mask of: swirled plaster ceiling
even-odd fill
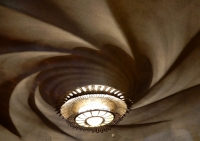
[[[78,140],[91,141],[139,141],[143,140],[148,141],[161,141],[171,140],[180,141],[184,140],[191,141],[200,141],[200,135],[200,31],[200,0],[120,0],[116,1],[112,0],[0,0],[0,108],[0,140],[21,141],[19,140],[36,141],[67,141],[74,141]],[[91,84],[107,85],[118,89],[125,92],[125,96],[129,98],[134,102],[133,109],[116,128],[104,133],[97,134],[93,133],[74,130],[68,126],[64,120],[57,116],[53,108],[56,98],[66,92],[80,86],[90,85]],[[115,134],[114,139],[110,134]]]

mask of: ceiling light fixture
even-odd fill
[[[97,132],[101,132],[106,131],[110,129],[121,121],[125,115],[131,108],[132,102],[130,99],[126,99],[120,90],[107,86],[101,85],[88,85],[68,92],[64,95],[57,101],[56,108],[57,113],[64,118],[71,127],[81,130],[88,131]]]

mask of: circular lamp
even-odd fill
[[[119,123],[125,115],[126,112],[131,109],[132,101],[128,99],[126,99],[120,91],[114,88],[106,86],[100,85],[89,85],[70,91],[65,95],[57,101],[56,110],[58,114],[64,118],[71,127],[81,130],[83,130],[95,132],[101,132],[106,131],[110,129],[115,125]]]

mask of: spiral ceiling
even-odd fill
[[[23,140],[30,141],[75,141],[79,140],[92,141],[161,141],[173,140],[178,141],[200,141],[200,135],[200,15],[200,0],[194,0],[120,0],[116,1],[112,0],[0,0],[0,123],[0,140],[19,141]],[[57,115],[54,108],[56,100],[68,91],[84,86],[93,84],[110,86],[124,92],[124,96],[134,101],[132,111],[124,117],[123,121],[113,129],[107,132],[98,134],[85,131],[80,131],[70,128],[62,118]]]

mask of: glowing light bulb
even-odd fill
[[[99,117],[91,117],[86,120],[86,121],[90,126],[95,127],[101,125],[102,121],[103,123],[103,118]]]
[[[108,86],[100,85],[88,85],[86,86],[82,86],[73,90],[69,91],[65,96],[63,102],[63,97],[60,98],[57,103],[56,107],[56,111],[62,115],[66,120],[69,125],[77,129],[84,130],[86,130],[96,132],[101,132],[109,130],[121,120],[125,114],[127,110],[131,108],[131,100],[126,100],[121,91]]]

